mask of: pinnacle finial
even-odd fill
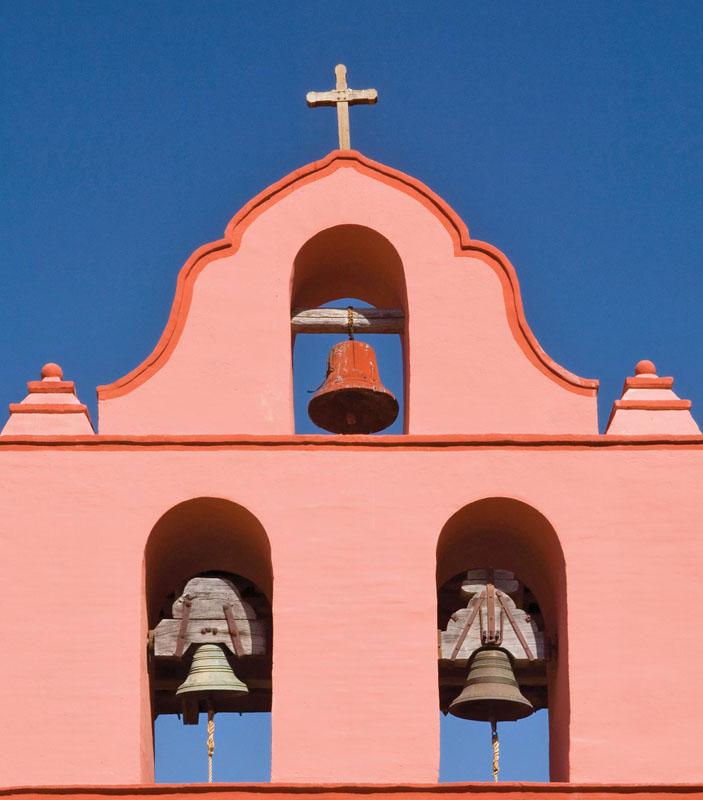
[[[653,362],[649,360],[642,360],[637,363],[635,370],[635,376],[644,375],[656,375],[656,370],[655,366]]]
[[[52,362],[49,362],[42,367],[41,374],[41,379],[56,379],[61,380],[63,376],[63,372],[61,367],[57,364]]]

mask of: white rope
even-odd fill
[[[212,759],[215,747],[214,738],[214,712],[211,707],[208,711],[208,721],[207,725],[208,729],[207,747],[208,755],[208,783],[212,783],[213,777]]]
[[[498,782],[499,764],[499,742],[496,723],[492,721],[492,734],[493,756],[492,769],[494,782]]]

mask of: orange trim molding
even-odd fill
[[[330,795],[351,798],[370,795],[380,797],[388,795],[401,796],[412,799],[427,795],[440,795],[450,799],[472,796],[489,798],[497,795],[516,800],[528,800],[546,795],[556,798],[579,798],[583,795],[593,796],[598,800],[608,800],[625,796],[647,800],[685,795],[702,797],[703,784],[607,784],[502,782],[497,784],[485,783],[401,784],[287,784],[279,783],[257,784],[168,784],[134,785],[29,786],[0,788],[0,797],[27,796],[38,799],[51,796],[93,798],[109,797],[128,798],[146,796],[169,798],[197,795],[205,795],[217,800],[237,800],[254,795],[266,795],[283,800],[292,795],[305,797]]]
[[[690,410],[692,405],[691,400],[681,399],[656,399],[648,400],[644,399],[634,400],[627,400],[619,399],[614,402],[614,410],[622,409],[633,410]]]
[[[89,434],[85,435],[0,435],[0,450],[126,450],[263,450],[268,449],[313,450],[335,450],[352,449],[362,451],[382,449],[412,450],[455,449],[459,450],[504,449],[576,450],[592,449],[647,450],[651,449],[684,450],[703,450],[703,434],[689,435],[670,434],[652,435],[545,435],[531,434],[517,435],[499,434],[477,435],[336,435],[314,434],[292,435],[252,435],[248,434],[212,435],[122,435]]]
[[[9,405],[10,413],[45,414],[43,413],[54,414],[83,413],[87,414],[88,410],[86,405],[82,404],[62,404],[58,403],[52,404],[31,404],[29,403],[25,404],[18,403]]]
[[[75,393],[75,386],[73,381],[41,381],[29,381],[27,385],[29,393]]]
[[[157,345],[145,361],[125,376],[112,383],[97,387],[98,400],[105,400],[123,395],[136,388],[154,374],[167,362],[181,335],[192,299],[193,285],[198,275],[211,261],[236,254],[247,227],[263,212],[299,187],[323,178],[339,169],[352,168],[415,198],[438,218],[453,239],[455,255],[480,258],[495,271],[501,281],[509,323],[514,337],[525,354],[542,372],[564,388],[581,395],[596,396],[599,384],[597,380],[580,378],[553,361],[539,345],[526,320],[515,270],[505,255],[494,246],[471,239],[465,223],[441,198],[421,182],[401,172],[366,158],[360,152],[335,150],[321,160],[302,167],[266,189],[242,208],[227,226],[224,238],[203,246],[194,252],[183,267],[178,277],[175,297],[167,324]]]
[[[623,389],[623,393],[629,389],[672,389],[674,380],[673,377],[645,377],[636,376],[626,378]]]

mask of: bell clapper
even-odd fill
[[[497,730],[497,724],[495,720],[491,720],[491,729],[493,752],[493,760],[492,764],[493,778],[494,782],[498,782],[499,764],[499,742]]]

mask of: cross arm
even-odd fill
[[[366,104],[371,105],[376,103],[378,99],[378,94],[375,89],[361,90],[342,89],[323,92],[308,92],[306,96],[306,102],[309,107],[326,106],[333,106],[340,102],[347,102],[351,105]]]

